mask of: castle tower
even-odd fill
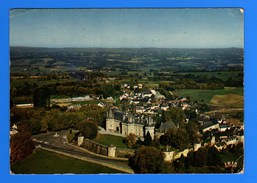
[[[114,117],[114,115],[112,107],[110,107],[108,113],[107,114],[107,118],[113,119]]]
[[[84,136],[81,134],[79,134],[78,139],[77,143],[78,141],[78,146],[81,146],[82,145],[84,140]]]
[[[112,145],[108,146],[108,156],[111,157],[115,157],[116,151],[116,146],[115,146],[111,144]]]
[[[106,125],[105,130],[110,132],[114,132],[115,131],[114,118],[114,113],[112,107],[110,107],[108,113],[107,111]]]
[[[128,122],[132,123],[133,121],[133,114],[129,113],[128,116]]]
[[[152,115],[148,115],[147,118],[147,124],[149,125],[153,125],[154,124],[153,117]]]

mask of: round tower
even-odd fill
[[[111,157],[115,157],[116,151],[116,146],[115,146],[111,144],[112,145],[108,146],[108,156]]]
[[[82,145],[84,140],[84,136],[81,134],[79,134],[77,142],[78,142],[78,146],[81,146]]]

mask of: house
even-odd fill
[[[18,128],[16,124],[14,124],[11,129],[10,132],[10,134],[11,136],[17,134],[18,132]]]
[[[102,102],[100,102],[96,105],[102,108],[103,108],[107,105]]]
[[[227,146],[225,142],[219,142],[215,144],[214,147],[219,151],[220,151],[226,148]]]
[[[229,137],[223,140],[226,144],[227,146],[230,145],[234,145],[238,143],[239,142],[237,137],[235,136],[231,136],[233,137]]]
[[[136,113],[143,113],[144,111],[144,107],[142,106],[136,106]]]
[[[215,129],[219,129],[219,123],[218,122],[214,122],[210,121],[206,123],[204,123],[204,124],[200,126],[200,128],[202,131],[203,132],[210,131]]]
[[[220,124],[219,127],[219,131],[222,132],[227,131],[225,130],[230,130],[231,128],[231,126],[223,124]]]

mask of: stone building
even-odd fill
[[[112,107],[110,107],[107,113],[106,126],[106,131],[118,133],[122,134],[126,136],[130,133],[132,133],[139,137],[143,137],[147,134],[148,130],[151,136],[153,140],[154,137],[154,124],[153,117],[152,115],[140,114],[129,112],[124,112],[119,110],[119,109]]]

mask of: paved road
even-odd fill
[[[78,149],[67,144],[66,139],[64,136],[66,132],[67,131],[62,131],[57,133],[51,132],[50,132],[43,134],[33,136],[36,145],[40,145],[42,147],[46,148],[65,153],[71,155],[82,157],[94,162],[100,163],[107,164],[121,168],[127,169],[127,170],[131,169],[128,165],[128,160],[114,159],[102,156],[96,155],[93,153]]]

